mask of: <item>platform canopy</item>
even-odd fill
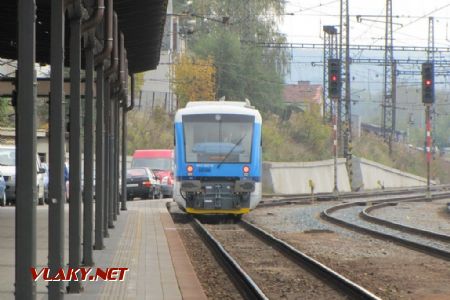
[[[142,72],[148,70],[155,69],[159,61],[160,49],[165,21],[167,5],[167,0],[114,0],[114,10],[117,12],[119,21],[119,29],[124,33],[125,39],[125,48],[127,49],[129,68],[130,73]],[[17,59],[17,10],[18,0],[0,0],[0,57],[8,59]],[[36,0],[37,7],[36,34],[36,61],[43,64],[48,64],[50,61],[50,0]],[[66,18],[66,31],[69,29],[68,18]],[[66,50],[70,39],[66,38]],[[95,1],[90,0],[83,2],[95,3]]]

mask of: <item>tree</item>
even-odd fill
[[[267,111],[276,111],[283,105],[282,98],[283,79],[288,69],[289,55],[285,49],[268,48],[260,47],[259,42],[284,42],[285,38],[278,30],[277,21],[284,12],[284,2],[277,0],[250,0],[246,1],[236,0],[223,1],[219,0],[194,0],[191,8],[183,12],[197,21],[193,34],[187,35],[188,49],[198,57],[205,58],[212,57],[216,68],[216,87],[218,99],[224,95],[227,99],[236,100],[243,100],[247,98],[259,109]]]
[[[131,154],[137,149],[169,149],[173,148],[173,125],[171,117],[165,112],[163,108],[157,107],[153,110],[133,110],[128,113],[128,136],[127,134],[128,153]]]
[[[173,84],[178,103],[178,108],[182,108],[190,101],[208,100],[211,101],[215,100],[215,68],[213,64],[213,60],[209,57],[205,59],[194,59],[183,53],[178,59],[174,67],[174,80]]]

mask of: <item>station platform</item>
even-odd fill
[[[79,294],[65,294],[65,299],[171,299],[206,299],[205,295],[174,224],[166,208],[166,200],[137,200],[127,202],[128,211],[121,211],[115,223],[115,228],[109,230],[110,237],[105,239],[105,249],[94,251],[95,268],[122,267],[129,268],[124,281],[89,281],[83,282],[84,291]],[[0,207],[0,299],[14,299],[14,274],[15,240],[14,236],[15,212],[15,207]],[[37,211],[37,268],[46,267],[48,251],[48,206],[38,206]],[[37,281],[37,299],[47,299],[48,295],[45,281],[41,279]],[[68,205],[66,211],[66,238],[65,245],[66,249],[65,260],[68,261]]]

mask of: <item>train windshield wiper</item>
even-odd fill
[[[247,133],[245,133],[239,140],[231,149],[226,155],[222,161],[218,164],[217,168],[219,168],[223,163],[224,162],[225,162],[228,157],[234,150],[243,140],[245,137]]]

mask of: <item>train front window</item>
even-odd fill
[[[187,115],[183,116],[186,162],[217,163],[223,162],[234,163],[249,163],[251,158],[253,128],[254,120],[254,116],[242,115],[220,114],[204,114],[200,115]]]

